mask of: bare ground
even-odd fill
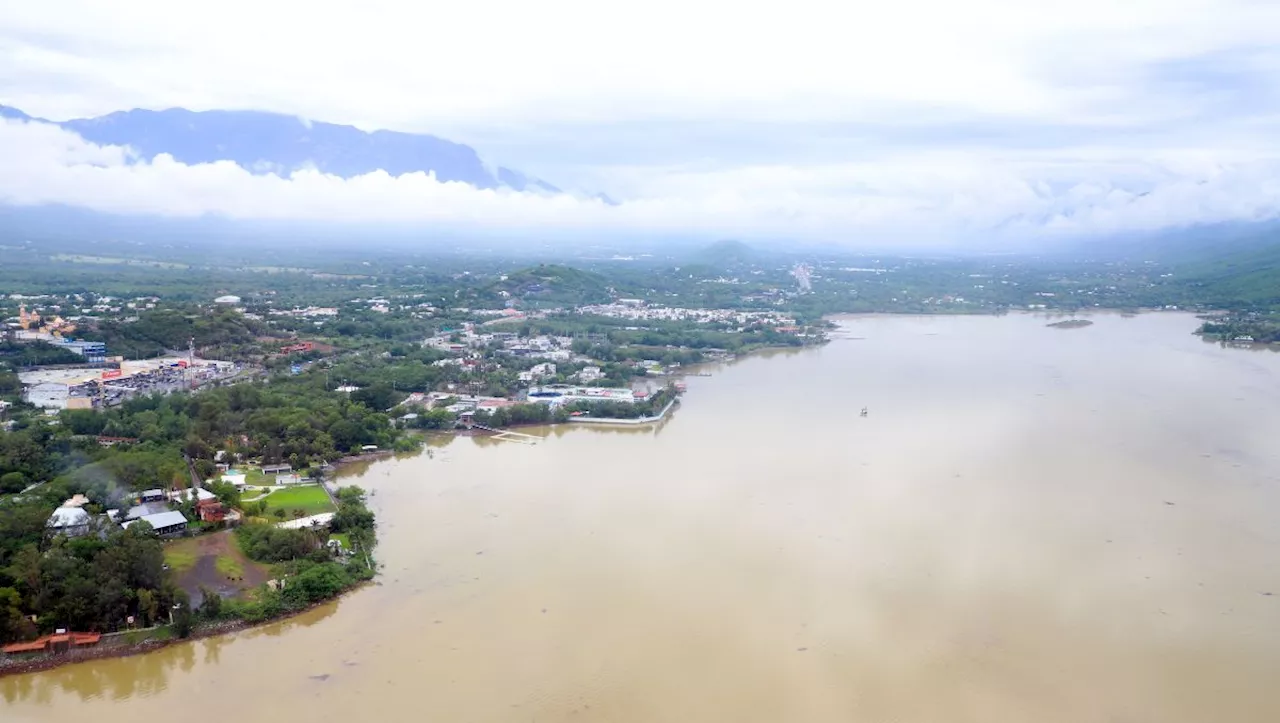
[[[187,592],[193,606],[199,606],[203,599],[201,586],[215,591],[224,598],[235,597],[266,582],[271,576],[266,567],[250,560],[242,553],[232,537],[232,531],[226,530],[181,541],[173,544],[191,546],[196,558],[194,565],[176,575],[176,583]],[[223,568],[238,567],[241,572],[233,577],[217,569],[219,557],[234,562],[234,566],[224,562]]]

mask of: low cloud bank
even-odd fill
[[[759,166],[703,172],[669,172],[650,184],[649,195],[612,206],[591,198],[479,189],[418,172],[395,177],[379,172],[345,180],[307,168],[284,174],[254,174],[230,162],[186,165],[164,154],[146,162],[126,148],[91,144],[71,132],[46,124],[1,120],[0,131],[0,202],[11,205],[66,204],[110,213],[188,217],[215,214],[237,219],[416,224],[457,232],[493,230],[580,236],[616,232],[800,238],[850,243],[883,243],[897,239],[947,245],[982,239],[1031,240],[1046,235],[1073,235],[1152,230],[1210,222],[1262,220],[1280,216],[1280,159],[1197,152],[1171,152],[1154,158],[1133,158],[1105,149],[1076,149],[995,159],[976,153],[945,152],[880,159],[870,164],[841,164],[815,167]]]

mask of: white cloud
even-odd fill
[[[959,240],[999,227],[1024,232],[1093,232],[1256,217],[1274,212],[1280,112],[1280,3],[1245,0],[1045,0],[947,0],[732,2],[725,0],[662,0],[626,5],[570,0],[480,0],[458,3],[225,0],[174,13],[168,1],[49,0],[0,6],[0,102],[58,120],[133,107],[252,108],[374,128],[428,132],[475,145],[486,158],[565,186],[603,190],[631,200],[614,209],[589,201],[477,190],[416,175],[392,178],[380,173],[345,181],[307,170],[284,177],[249,174],[226,163],[189,167],[162,157],[145,164],[45,129],[2,126],[7,160],[0,167],[0,189],[11,202],[61,201],[112,211],[187,214],[213,212],[248,218],[397,219],[467,228],[684,231],[834,238],[899,237]]]
[[[451,230],[505,230],[576,236],[601,232],[729,234],[743,237],[806,238],[875,245],[897,241],[934,245],[997,238],[995,227],[1009,240],[1034,234],[1153,229],[1196,222],[1271,217],[1280,212],[1280,159],[1171,151],[1153,161],[1102,149],[1077,149],[1066,159],[1039,151],[1001,160],[975,154],[940,152],[901,155],[872,163],[800,168],[773,166],[690,173],[671,171],[653,195],[612,207],[590,199],[477,189],[419,173],[393,177],[381,172],[345,179],[306,169],[286,176],[254,174],[230,162],[186,166],[163,154],[150,162],[137,159],[125,148],[97,146],[54,126],[6,120],[0,123],[0,203],[22,205],[64,203],[108,212],[173,216],[223,215],[234,218],[425,224]],[[1125,177],[1132,187],[1149,188],[1145,195],[1111,184],[1112,177]]]

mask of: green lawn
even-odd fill
[[[216,558],[215,565],[216,569],[219,573],[228,577],[233,577],[238,578],[243,576],[244,572],[243,568],[239,561],[233,557],[226,555],[220,555]]]
[[[277,509],[283,509],[288,517],[292,517],[294,509],[302,509],[307,516],[336,510],[327,493],[320,485],[309,485],[282,489],[274,491],[265,498],[269,515]]]
[[[196,563],[196,551],[193,537],[188,539],[166,545],[164,549],[164,560],[174,572],[183,572],[191,568]]]

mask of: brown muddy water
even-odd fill
[[[574,721],[697,722],[858,721],[1014,723],[1280,721],[1280,353],[1220,348],[1192,336],[1195,318],[1157,313],[1132,318],[1100,314],[1087,329],[1047,329],[1045,318],[849,318],[841,337],[824,348],[751,357],[690,380],[684,406],[660,427],[647,429],[555,428],[537,445],[446,437],[417,457],[372,463],[352,480],[370,489],[381,523],[381,582],[304,617],[232,636],[179,645],[148,656],[91,663],[0,681],[0,720],[14,721]]]

